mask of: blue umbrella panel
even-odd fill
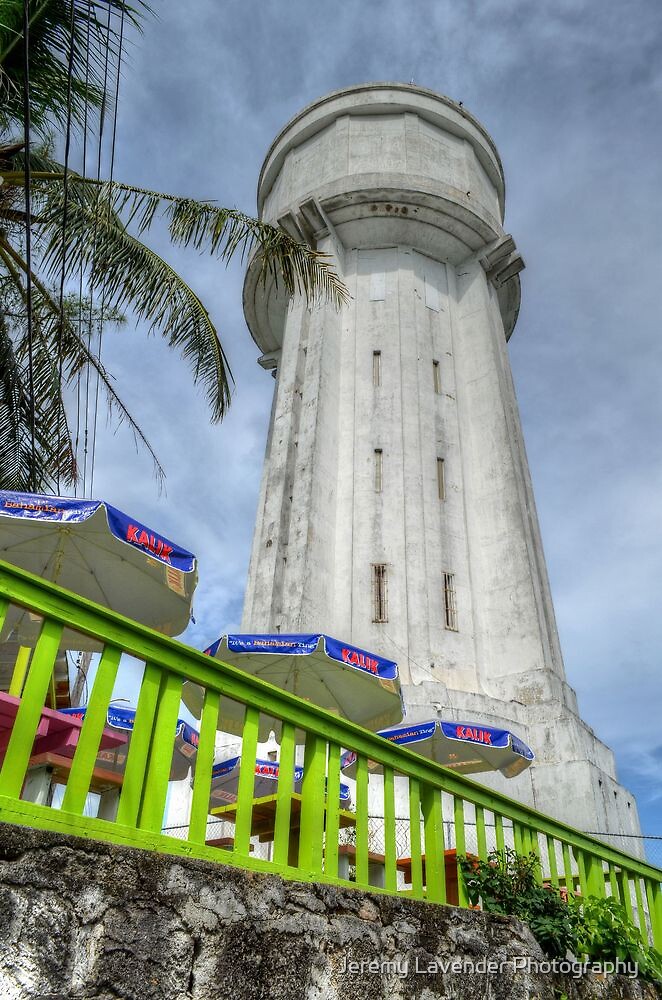
[[[380,656],[320,633],[316,634],[224,635],[205,650],[205,654],[234,666],[279,688],[372,730],[398,722],[404,717],[397,663]],[[242,735],[244,707],[223,699],[218,728],[227,733]],[[200,718],[204,693],[202,688],[190,682],[184,682],[182,696],[183,702],[196,718]],[[278,737],[281,729],[281,720],[262,717],[260,732],[264,739],[272,729]]]
[[[99,767],[113,773],[124,773],[131,737],[135,720],[135,709],[110,706],[107,715],[107,723],[110,728],[126,734],[126,739],[123,744],[113,749],[101,750],[96,758]],[[199,733],[183,720],[179,719],[177,723],[170,775],[170,780],[181,780],[186,777],[194,764],[199,742]],[[87,706],[60,710],[65,714],[83,719],[87,710]]]
[[[475,723],[455,722],[433,720],[381,730],[376,734],[399,746],[404,746],[444,766],[465,774],[498,771],[508,778],[514,777],[529,767],[535,757],[533,751],[518,737],[510,731]],[[355,774],[356,753],[348,750],[341,759],[341,768],[350,778]],[[379,770],[379,765],[369,761],[369,768],[374,771]]]
[[[237,797],[241,756],[237,756],[217,763],[213,765],[210,802],[212,807],[237,802]],[[255,765],[254,799],[276,794],[279,776],[279,761],[257,759]],[[300,792],[303,775],[303,766],[295,765],[294,772],[293,791]],[[352,795],[348,786],[341,782],[340,789],[340,802],[348,805]]]

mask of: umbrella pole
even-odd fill
[[[8,692],[11,696],[20,697],[22,693],[31,653],[31,647],[24,646],[20,646],[16,657]]]

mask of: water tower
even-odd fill
[[[252,267],[243,289],[246,320],[261,353],[260,364],[277,376],[242,624],[246,632],[327,632],[399,661],[409,719],[453,718],[512,728],[536,750],[536,766],[510,783],[495,775],[487,783],[585,831],[640,833],[634,797],[617,782],[613,754],[580,718],[575,693],[566,681],[507,350],[518,315],[522,261],[513,237],[504,231],[504,177],[496,146],[480,123],[458,103],[417,86],[378,83],[337,91],[308,106],[281,131],[269,150],[258,183],[259,216],[331,255],[352,296],[341,312],[328,303],[309,310],[299,297],[290,303]]]

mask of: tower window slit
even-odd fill
[[[381,493],[383,486],[383,454],[382,449],[375,449],[374,454],[374,486],[375,492]]]
[[[454,574],[445,572],[443,575],[444,581],[444,606],[445,628],[454,631],[458,631],[457,610],[455,585]]]
[[[372,568],[373,574],[373,622],[378,623],[384,623],[388,621],[387,564],[373,564]]]
[[[434,390],[435,394],[441,394],[441,381],[440,364],[438,360],[433,360],[432,364],[433,366],[433,382]]]
[[[443,458],[437,457],[437,475],[438,497],[441,501],[446,499],[445,468],[445,463]]]
[[[381,385],[381,351],[373,351],[373,384],[376,388]]]

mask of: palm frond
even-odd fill
[[[178,349],[192,369],[194,382],[201,386],[209,403],[213,422],[222,419],[230,403],[232,375],[216,329],[198,296],[171,266],[139,239],[159,217],[165,219],[172,243],[208,252],[227,263],[233,256],[255,256],[265,281],[269,276],[289,294],[301,293],[309,304],[327,298],[339,308],[350,298],[344,284],[333,268],[330,257],[294,240],[288,233],[237,211],[116,182],[108,184],[69,173],[65,239],[64,173],[46,149],[31,152],[33,218],[33,244],[41,278],[32,274],[38,320],[36,331],[38,376],[45,387],[59,368],[66,384],[89,365],[95,370],[111,407],[121,421],[128,421],[137,442],[148,448],[160,476],[164,474],[151,447],[115,391],[112,380],[75,328],[60,312],[46,284],[77,279],[83,273],[106,309],[131,310],[155,332],[161,332],[170,346]],[[3,252],[9,269],[26,266],[9,241],[11,231],[20,241],[25,219],[16,195],[24,183],[23,156],[18,143],[0,150],[0,224],[7,232]],[[70,443],[69,432],[56,434]],[[18,356],[23,348],[14,344]]]
[[[329,255],[312,249],[308,244],[297,242],[285,231],[236,210],[220,207],[211,202],[173,196],[114,181],[104,189],[104,198],[112,199],[115,210],[123,217],[127,211],[131,221],[136,221],[139,236],[150,228],[159,211],[168,223],[169,233],[173,243],[208,252],[226,262],[238,254],[243,261],[248,254],[259,254],[264,275],[271,274],[277,285],[281,280],[288,295],[303,294],[309,302],[328,299],[338,308],[349,300],[348,290],[334,269]]]
[[[0,488],[22,490],[52,487],[57,481],[70,486],[76,481],[76,464],[67,423],[60,382],[53,370],[52,358],[40,351],[33,352],[32,387],[29,381],[25,337],[16,337],[17,317],[24,318],[11,305],[12,297],[4,287],[0,311]],[[34,396],[34,448],[32,405]],[[37,317],[33,327],[40,328]]]
[[[211,202],[179,197],[115,181],[109,183],[70,174],[71,189],[79,191],[77,196],[82,203],[105,205],[107,211],[114,213],[126,228],[134,223],[138,237],[149,230],[156,218],[165,218],[172,242],[215,255],[226,263],[237,254],[243,259],[254,252],[259,256],[264,277],[271,275],[277,285],[282,282],[288,295],[299,293],[305,296],[309,304],[323,299],[330,300],[338,309],[349,301],[349,291],[334,269],[330,256],[295,240],[283,230],[233,209],[220,207]],[[33,179],[36,186],[58,186],[64,177],[58,165],[44,156],[39,160],[33,160]],[[10,185],[22,183],[22,176],[19,170],[4,172],[5,182]],[[23,161],[19,155],[15,160],[19,164]]]
[[[196,294],[168,263],[138,239],[150,228],[157,216],[166,218],[172,243],[210,252],[227,263],[234,255],[256,254],[265,281],[270,274],[277,285],[281,284],[288,294],[303,293],[309,304],[325,297],[339,307],[348,300],[348,291],[327,256],[293,240],[286,232],[234,210],[116,182],[101,184],[73,173],[69,178],[66,242],[61,241],[64,212],[63,176],[53,161],[43,154],[40,161],[33,161],[33,179],[45,273],[53,280],[64,270],[68,279],[83,271],[92,272],[95,286],[106,302],[122,310],[131,308],[139,318],[148,322],[151,331],[159,330],[192,366],[194,381],[202,386],[210,407],[213,422],[222,419],[231,401],[232,372],[214,325]],[[4,171],[6,186],[22,184],[21,169]],[[20,168],[21,154],[14,159]]]
[[[118,55],[117,20],[121,15],[135,27],[139,28],[141,17],[151,9],[140,0],[133,7],[121,0],[30,0],[30,83],[32,124],[37,132],[44,133],[52,123],[63,125],[67,118],[67,84],[72,12],[73,18],[72,115],[75,122],[82,123],[86,106],[101,107],[107,53],[113,65]],[[23,0],[1,0],[0,13],[0,127],[9,130],[22,124],[24,72],[22,52],[23,22]]]
[[[59,455],[59,463],[51,478],[60,478],[67,483],[74,483],[76,476],[75,460],[63,397],[63,388],[89,367],[94,373],[105,396],[109,417],[114,417],[118,424],[126,423],[131,431],[137,449],[143,446],[150,456],[158,482],[163,484],[165,473],[151,444],[120,397],[114,385],[114,380],[100,360],[88,346],[89,309],[81,312],[83,324],[79,330],[66,310],[63,317],[56,299],[40,279],[33,272],[33,368],[35,403],[38,424]],[[14,249],[0,242],[0,258],[12,277],[14,285],[24,304],[24,287],[17,269],[27,267]],[[14,320],[14,354],[25,362],[27,354],[27,330]],[[110,308],[104,311],[105,318],[117,319]]]
[[[4,323],[0,320],[0,488],[8,490],[29,491],[38,484],[40,488],[47,488],[57,479],[58,465],[49,452],[51,442],[40,434],[41,424],[36,425],[39,429],[36,436],[34,455],[32,447],[32,420],[29,393],[25,381],[24,372],[15,355],[12,340]]]
[[[60,188],[52,186],[40,212],[40,227],[43,231],[43,267],[45,273],[54,277],[65,271],[65,277],[74,277],[82,270],[93,275],[94,289],[107,305],[123,310],[130,308],[138,318],[147,322],[151,332],[160,331],[170,346],[178,349],[192,368],[194,381],[202,387],[210,406],[213,421],[221,420],[230,402],[232,377],[228,361],[210,317],[197,296],[170,265],[127,230],[102,191],[74,179],[70,184],[66,245],[63,249],[61,222],[64,208]]]

